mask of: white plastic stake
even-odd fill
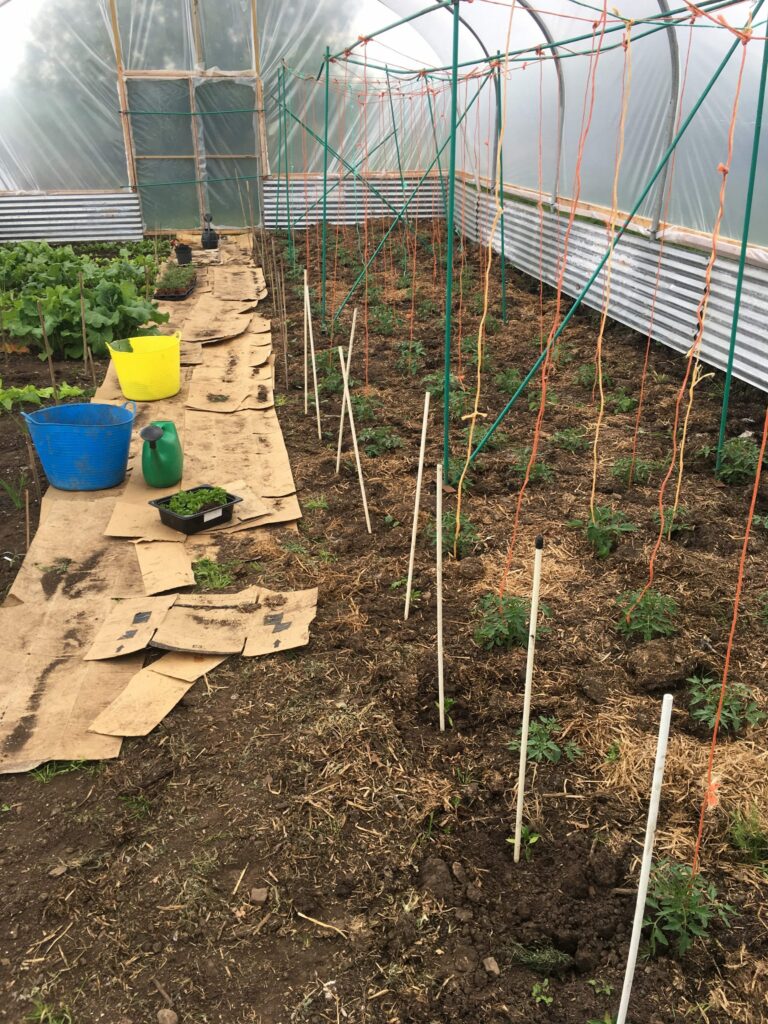
[[[307,315],[307,320],[309,343],[312,371],[318,435],[318,439],[322,440],[322,434],[320,416],[319,394],[318,389],[316,363],[310,300],[308,285],[305,284],[305,303]]]
[[[338,443],[337,447],[336,476],[340,471],[341,455],[346,407],[346,403],[342,400],[340,419]],[[349,372],[351,372],[353,345],[356,325],[357,313],[357,307],[354,308],[353,314],[350,338],[346,360],[346,364]]]
[[[345,361],[343,349],[340,345],[338,349],[341,366],[344,391],[344,402],[347,408],[359,481],[367,529],[368,534],[372,533],[361,463],[352,409],[348,383],[349,377],[349,368]]]
[[[673,695],[665,694],[663,699],[645,838],[634,919],[620,1006],[617,1018],[617,1024],[625,1024],[631,993],[645,910],[646,900],[653,855],[658,814],[669,735],[673,702]]]
[[[308,313],[308,280],[307,271],[304,269],[304,413],[308,416]]]
[[[409,614],[413,577],[418,526],[418,518],[423,475],[430,399],[430,392],[426,391],[425,396],[420,451],[417,474],[415,504],[414,511],[406,589],[404,620],[408,620]]]
[[[442,463],[438,463],[436,469],[436,585],[437,607],[437,643],[438,675],[438,703],[440,732],[445,732],[444,662],[443,651],[443,545],[442,531],[443,525],[442,519],[443,475]]]
[[[542,564],[544,541],[540,534],[535,541],[535,554],[531,601],[523,712],[521,730],[514,843],[514,862],[518,864],[520,857],[527,760],[527,750],[532,694],[532,686]]]

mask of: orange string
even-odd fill
[[[764,458],[768,439],[768,406],[765,415],[760,450],[739,563],[736,589],[734,599],[732,616],[725,655],[720,694],[708,757],[705,795],[702,800],[692,866],[693,876],[699,871],[705,817],[708,808],[715,806],[717,802],[717,788],[713,776],[714,758],[724,702],[727,690],[729,674],[742,594],[749,541],[758,495]]]

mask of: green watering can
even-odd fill
[[[183,471],[183,452],[174,423],[170,421],[155,421],[140,431],[140,435],[144,442],[142,453],[142,470],[145,481],[149,486],[159,488],[168,488],[180,482]]]

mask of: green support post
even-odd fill
[[[333,324],[335,322],[367,274],[368,270],[383,247],[388,237],[400,221],[421,187],[436,165],[442,152],[449,145],[450,137],[440,147],[435,157],[423,173],[393,221],[336,311],[333,317]],[[472,107],[479,97],[490,77],[490,73],[484,77],[482,82],[457,122],[457,127],[465,118]]]
[[[426,87],[427,99],[436,153],[439,150],[437,136],[436,125],[429,86],[426,82]],[[447,212],[447,198],[441,161],[438,152],[437,164],[443,198],[444,208]]]
[[[330,49],[326,46],[325,55],[325,81],[324,104],[324,130],[323,153],[323,194],[322,227],[321,285],[321,321],[325,325],[326,313],[327,255],[327,208],[328,186],[328,144],[329,122],[329,95],[330,73]]]
[[[502,99],[501,84],[501,53],[497,50],[497,61],[499,62],[495,81],[496,91],[498,153],[496,173],[498,180],[498,184],[501,207],[500,227],[501,233],[500,243],[501,269],[501,294],[502,322],[507,323],[506,265],[505,248],[504,184],[503,167]]]
[[[293,227],[291,218],[290,195],[289,166],[289,152],[287,123],[286,114],[288,113],[287,92],[285,81],[285,67],[281,71],[280,81],[282,94],[282,116],[283,122],[282,131],[284,147],[284,157],[286,192],[286,208],[288,224],[288,247],[292,268],[296,269],[296,258],[293,237]]]
[[[750,168],[745,208],[737,278],[735,290],[729,349],[719,431],[716,462],[716,474],[720,471],[726,429],[741,302],[755,185],[768,69],[768,38],[764,42],[761,75],[758,93]]]
[[[279,226],[279,222],[281,205],[281,180],[283,148],[282,127],[283,123],[282,114],[282,103],[281,70],[278,66],[277,114],[278,140],[277,184],[276,211],[276,227]]]
[[[443,417],[443,478],[448,479],[449,457],[450,409],[450,382],[452,327],[453,265],[455,204],[456,146],[457,122],[459,31],[460,24],[459,0],[454,0],[453,11],[453,36],[451,90],[451,108],[448,185],[446,222],[447,240],[445,302]]]
[[[614,235],[609,245],[592,274],[577,296],[572,305],[549,341],[511,398],[470,455],[470,463],[473,463],[505,418],[544,361],[548,353],[563,332],[608,260],[647,197],[670,158],[674,150],[736,50],[742,43],[738,37],[729,49],[702,92],[682,123],[675,136],[641,192],[631,210]],[[753,19],[762,6],[765,0],[759,0],[752,13]]]

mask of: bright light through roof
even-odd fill
[[[437,55],[424,36],[410,25],[406,24],[390,31],[370,42],[367,47],[369,59],[377,63],[387,63],[397,66],[418,68],[435,66],[440,63]],[[362,0],[358,7],[353,21],[350,27],[350,43],[356,36],[375,31],[397,20],[397,14],[377,0]],[[361,47],[358,56],[362,59],[364,54]]]
[[[11,0],[0,7],[0,84],[11,79],[23,60],[27,43],[31,37],[33,24],[46,0]]]

